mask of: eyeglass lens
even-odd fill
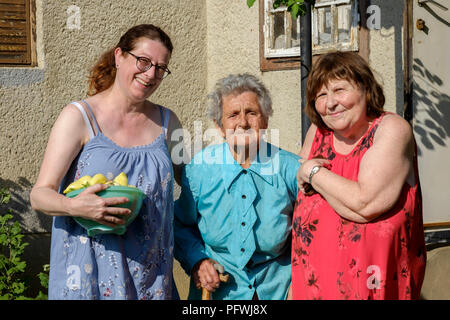
[[[137,65],[138,69],[144,72],[150,69],[154,66],[155,66],[156,72],[157,77],[162,78],[166,77],[169,73],[166,69],[160,66],[156,65],[154,65],[151,61],[146,59],[138,58],[137,61]]]

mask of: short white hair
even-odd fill
[[[267,121],[273,112],[272,107],[272,100],[269,92],[260,80],[251,74],[245,73],[243,74],[232,74],[217,81],[214,91],[208,95],[209,103],[209,107],[207,113],[208,117],[214,121],[216,121],[219,126],[222,127],[222,122],[221,122],[223,106],[223,99],[225,96],[243,93],[248,91],[253,92],[257,95],[260,109],[262,114]]]

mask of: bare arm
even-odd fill
[[[38,210],[50,215],[68,215],[68,207],[67,198],[57,193],[60,181],[68,170],[70,165],[88,138],[87,129],[83,122],[82,116],[78,109],[72,105],[68,105],[62,110],[51,131],[38,178],[30,194],[30,199],[33,209]]]
[[[110,207],[108,206],[127,202],[128,198],[116,198],[102,199],[94,194],[108,187],[104,185],[96,185],[88,188],[75,198],[70,199],[58,193],[58,189],[60,182],[68,170],[71,164],[83,146],[89,138],[88,131],[85,125],[81,114],[77,108],[73,105],[69,105],[64,108],[53,126],[46,149],[38,178],[30,194],[30,201],[33,209],[54,216],[80,216],[111,226],[124,221],[115,215],[129,214],[129,209]]]
[[[386,115],[380,125],[375,135],[373,145],[362,158],[357,181],[351,181],[335,174],[323,167],[313,176],[312,185],[341,216],[352,221],[363,223],[373,220],[393,207],[398,199],[403,186],[408,177],[412,175],[413,135],[409,124],[400,117],[393,115]],[[319,160],[313,159],[302,163],[300,175],[300,179],[307,181],[312,168]]]

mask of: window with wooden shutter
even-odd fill
[[[6,66],[11,65],[32,65],[33,61],[32,50],[32,27],[31,10],[32,0],[0,0],[0,65]]]

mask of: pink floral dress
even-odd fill
[[[292,271],[292,285],[293,299],[418,299],[424,276],[426,259],[422,215],[422,202],[417,167],[417,159],[415,155],[415,166],[416,186],[411,186],[406,182],[396,204],[392,209],[371,222],[364,224],[355,223],[340,217],[320,194],[306,196],[299,191],[293,220]],[[329,168],[332,172],[348,179],[356,181],[358,177],[360,162],[366,151],[372,146],[375,133],[383,116],[374,121],[365,135],[353,151],[346,155],[342,155],[333,150],[333,132],[317,129],[309,157],[309,159],[321,156],[329,160],[331,164]]]

